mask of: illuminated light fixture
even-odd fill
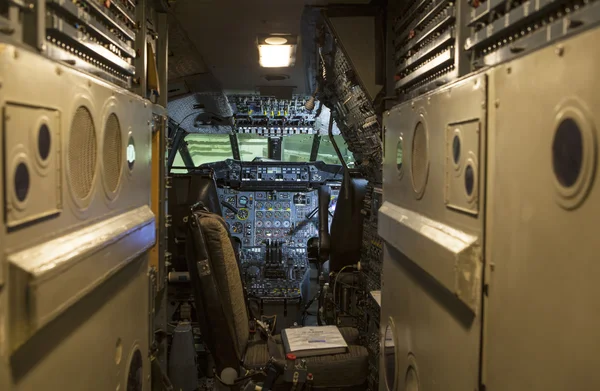
[[[274,35],[259,36],[257,39],[257,44],[259,52],[259,62],[261,67],[272,68],[290,67],[295,65],[295,60],[297,44],[297,37],[290,35]]]

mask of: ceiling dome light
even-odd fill
[[[265,42],[270,45],[282,45],[287,43],[288,41],[286,38],[282,37],[269,37],[265,39]]]
[[[291,67],[295,65],[296,52],[298,41],[298,37],[293,35],[284,35],[286,36],[270,34],[270,35],[257,36],[257,44],[259,52],[259,62],[261,67],[272,68],[276,68]]]

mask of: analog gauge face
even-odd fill
[[[245,220],[248,218],[249,214],[249,213],[248,209],[244,208],[240,208],[238,211],[238,215],[237,215],[239,220]]]
[[[264,206],[262,202],[257,202],[256,205],[256,209],[263,209],[263,205]]]
[[[281,234],[280,230],[277,229],[273,231],[273,236],[277,237],[281,236]]]
[[[268,209],[272,209],[273,205],[271,204],[273,203],[267,202],[265,206],[267,210]]]
[[[273,213],[269,211],[270,212],[266,212],[265,215],[266,218],[271,218],[273,215]]]
[[[272,235],[272,231],[268,229],[266,230],[265,230],[264,234],[266,235],[264,236],[271,237]]]
[[[291,215],[290,212],[284,212],[284,217],[288,219],[289,219]]]
[[[272,226],[272,222],[270,221],[265,221],[264,226],[268,228],[270,228]]]
[[[286,209],[290,209],[291,206],[289,202],[287,202],[284,204],[284,208]]]
[[[245,207],[248,203],[248,197],[244,196],[240,196],[238,202],[239,206],[241,207]]]
[[[276,203],[275,205],[275,209],[281,209],[282,205],[281,203]]]
[[[236,204],[236,196],[230,196],[228,197],[227,198],[227,202],[233,205],[234,207]]]
[[[282,215],[281,212],[275,212],[274,214],[275,218],[280,219]]]
[[[281,226],[281,221],[277,220],[275,221],[273,226],[277,228]]]
[[[263,212],[261,211],[257,211],[256,214],[256,218],[260,219],[261,218],[263,217]]]
[[[256,231],[256,235],[258,236],[262,236],[263,234],[263,229],[257,229]],[[262,227],[262,224],[261,225]]]
[[[283,227],[288,228],[290,227],[290,221],[287,221],[287,220],[283,222]]]
[[[226,219],[234,219],[235,217],[235,216],[234,212],[226,208],[225,209],[224,214]]]
[[[263,222],[259,220],[257,221],[256,222],[256,227],[261,227],[263,226]]]
[[[234,233],[238,233],[238,234],[243,232],[243,227],[242,223],[238,222],[235,222],[232,226],[231,228]]]

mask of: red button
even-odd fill
[[[294,361],[296,360],[296,356],[294,354],[290,353],[289,352],[286,356],[287,360]]]

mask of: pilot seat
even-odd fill
[[[246,370],[264,368],[272,357],[286,357],[281,337],[277,335],[265,341],[254,328],[253,321],[250,317],[239,268],[225,222],[221,216],[211,212],[200,203],[193,206],[187,223],[188,227],[186,242],[186,258],[192,284],[198,322],[206,344],[214,357],[217,374],[221,374],[224,369],[233,368],[240,376],[244,376]],[[357,344],[358,330],[353,328],[339,328],[349,347],[346,353],[305,358],[308,370],[313,376],[313,388],[325,388],[364,389],[368,374],[368,353],[366,348]]]

